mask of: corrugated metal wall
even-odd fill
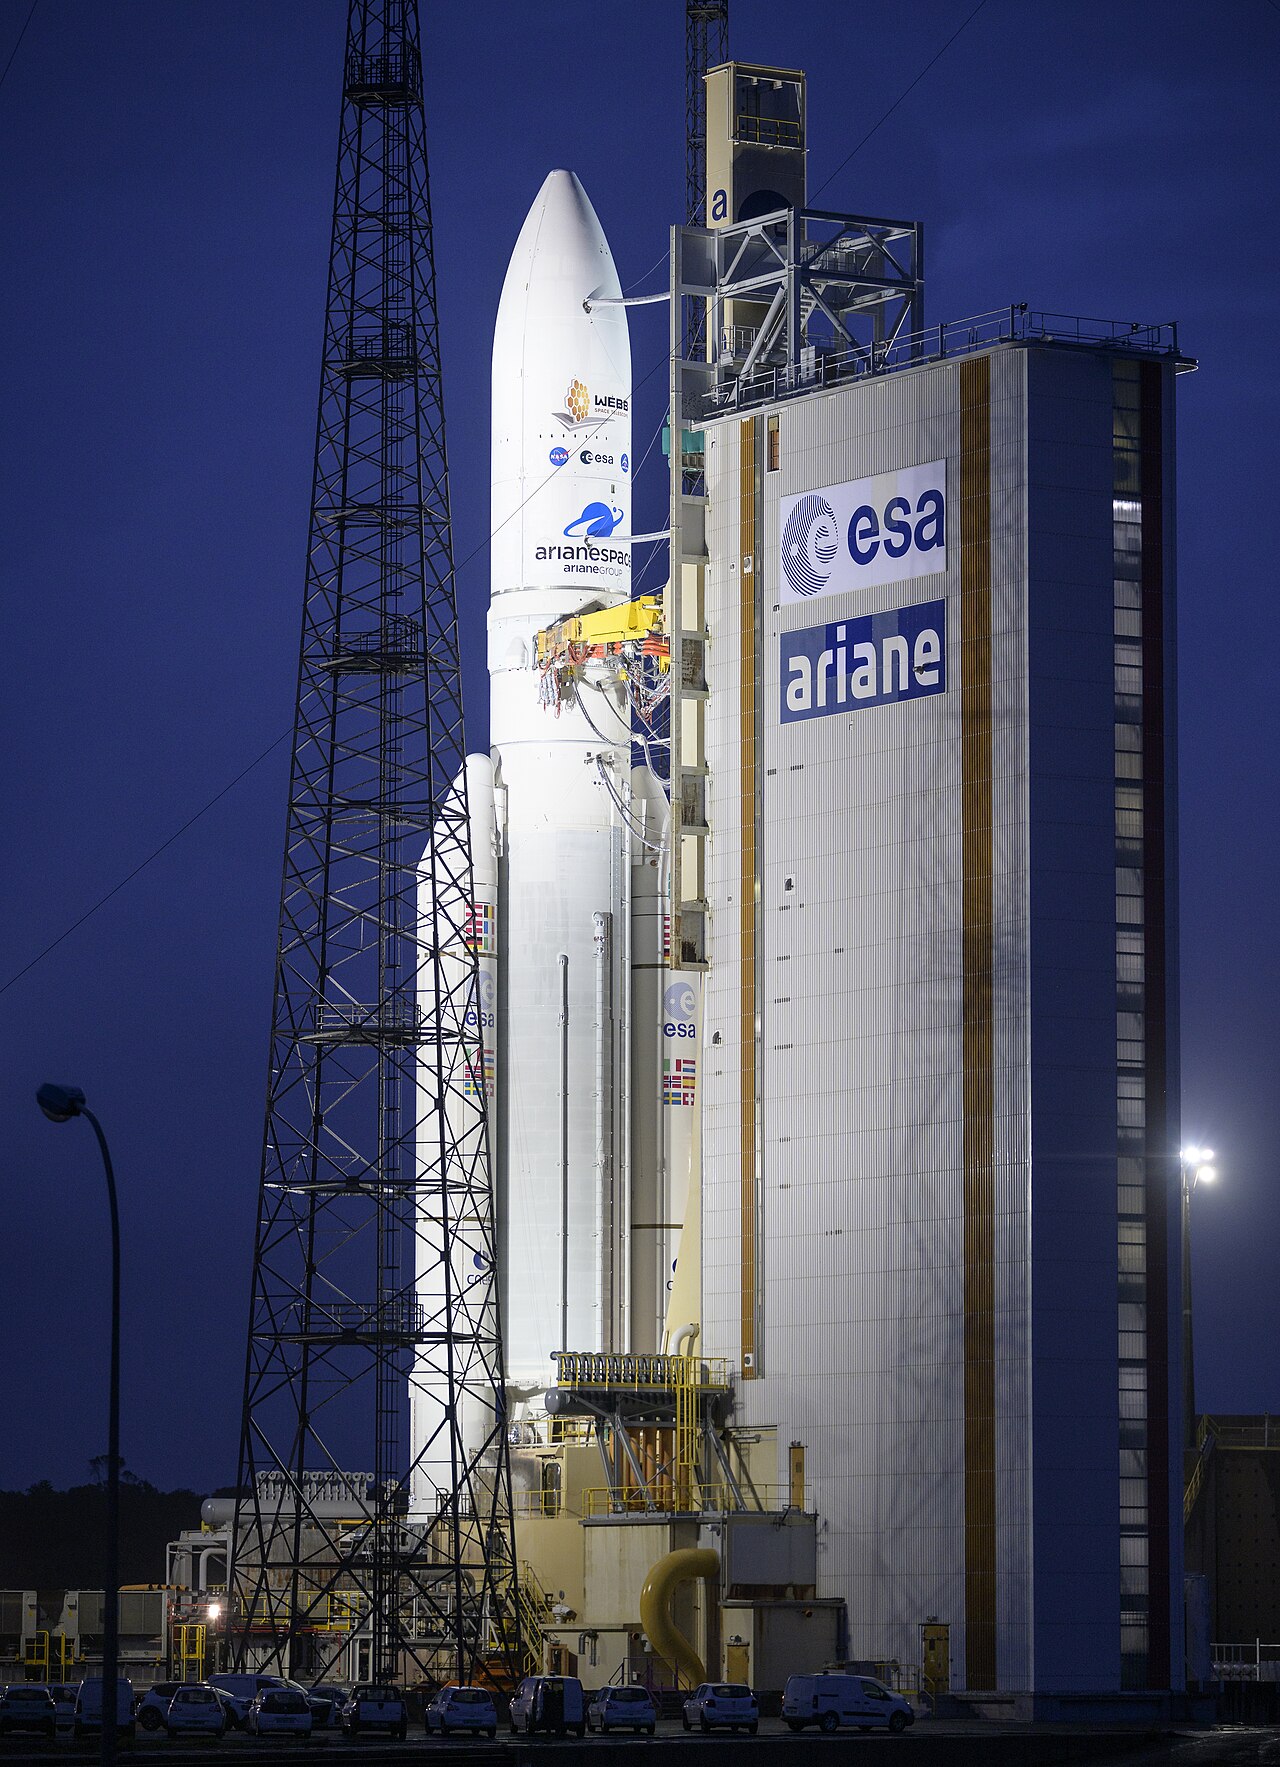
[[[740,1361],[746,1299],[755,1305],[754,1379],[740,1386],[737,1419],[806,1442],[810,1502],[819,1510],[819,1592],[848,1599],[852,1652],[916,1662],[925,1616],[949,1621],[955,1681],[1022,1689],[1118,1685],[1114,1120],[1113,1022],[1098,1041],[1113,1139],[1095,1150],[1111,1182],[1076,1188],[1060,1161],[1037,1184],[1044,1208],[1032,1237],[1032,1001],[1037,987],[1053,1080],[1046,1082],[1040,1138],[1061,1139],[1071,989],[1054,1002],[1055,976],[1075,964],[1070,935],[1055,940],[1054,917],[1073,887],[1064,871],[1032,909],[1032,878],[1057,865],[1071,822],[1092,827],[1109,855],[1112,808],[1108,758],[1095,794],[1070,734],[1090,692],[1109,693],[1110,655],[1075,657],[1072,614],[1043,621],[1033,657],[1027,609],[1030,556],[1052,596],[1050,559],[1071,556],[1109,606],[1110,487],[1093,499],[1081,479],[1078,428],[1048,397],[1028,410],[1028,351],[1006,347],[975,364],[944,363],[779,406],[779,468],[770,472],[763,415],[748,450],[737,418],[709,427],[708,709],[710,970],[707,990],[703,1170],[704,1348]],[[946,458],[950,531],[946,573],[785,606],[779,590],[779,498]],[[946,597],[949,678],[946,693],[783,725],[778,716],[781,632]],[[759,685],[755,756],[742,754],[744,566],[755,576]],[[1076,1335],[1091,1365],[1071,1370],[1073,1286],[1083,1273],[1087,1307],[1110,1287],[1097,1334]],[[1073,983],[1088,1020],[1114,1010],[1110,955]],[[743,1063],[744,941],[754,943],[755,1059]],[[971,551],[964,604],[960,522],[976,523],[984,497],[987,528],[978,578]],[[759,1086],[758,1144],[752,1173],[740,1087],[754,1066]],[[752,1296],[744,1295],[743,1212],[753,1184],[757,1238]],[[1028,688],[1036,700],[1045,763],[1033,784]],[[1109,700],[1098,717],[1102,748],[1112,739]],[[757,804],[754,856],[740,826]],[[973,437],[986,433],[987,457],[976,470]],[[969,414],[962,458],[962,373]],[[990,1103],[975,1141],[978,1096]],[[1059,1532],[1083,1499],[1074,1534]],[[975,607],[988,634],[975,648]],[[1037,817],[1058,831],[1041,843]]]

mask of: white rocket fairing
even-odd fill
[[[625,696],[610,676],[583,680],[573,701],[548,703],[537,658],[537,632],[577,612],[626,600],[630,592],[631,362],[626,316],[621,304],[583,308],[590,296],[621,298],[614,261],[590,201],[575,174],[561,170],[548,175],[518,237],[502,291],[493,348],[492,561],[489,648],[492,756],[506,816],[500,881],[502,930],[498,1139],[508,1380],[534,1391],[554,1378],[553,1350],[619,1347],[626,1305],[629,898],[630,835],[624,809],[630,790],[630,728]],[[561,1027],[562,958],[567,958],[568,1027]]]

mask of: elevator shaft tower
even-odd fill
[[[242,1430],[229,1620],[235,1662],[310,1678],[472,1678],[481,1662],[515,1661],[514,1560],[485,1092],[473,1084],[478,995],[461,687],[417,0],[350,0]],[[408,1446],[410,1383],[420,1424]]]

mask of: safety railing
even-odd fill
[[[1280,1644],[1268,1643],[1257,1639],[1238,1643],[1212,1642],[1210,1648],[1214,1679],[1221,1681],[1280,1681]]]
[[[645,1489],[630,1486],[585,1488],[580,1494],[581,1514],[588,1518],[625,1514],[664,1513],[715,1514],[762,1513],[782,1514],[790,1505],[791,1488],[785,1484],[742,1486],[740,1494],[727,1484],[695,1482],[687,1495],[679,1490],[674,1473],[657,1474]]]
[[[672,1391],[681,1386],[725,1390],[731,1385],[726,1359],[662,1354],[621,1354],[559,1351],[554,1354],[557,1384],[564,1387]]]
[[[882,342],[834,349],[816,345],[805,349],[800,362],[761,366],[747,376],[725,375],[705,397],[707,414],[765,403],[852,379],[870,377],[970,353],[1004,342],[1061,343],[1168,357],[1188,367],[1195,365],[1179,353],[1176,323],[1120,322],[1034,310],[1022,303],[958,321],[944,322]],[[747,354],[756,335],[753,327],[725,327],[722,364]]]
[[[738,115],[734,124],[734,139],[739,142],[760,145],[799,148],[804,138],[799,120],[748,115]]]
[[[513,1490],[512,1497],[513,1512],[519,1516],[540,1517],[553,1517],[564,1514],[574,1515],[578,1513],[575,1507],[565,1500],[561,1492],[554,1490],[525,1490]]]

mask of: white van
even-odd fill
[[[81,1740],[92,1731],[103,1729],[104,1704],[109,1704],[109,1695],[104,1699],[106,1684],[102,1678],[89,1678],[79,1683],[73,1718],[73,1733],[76,1740]],[[129,1679],[119,1678],[115,1683],[116,1703],[116,1731],[132,1739],[136,1732],[134,1687]]]
[[[845,1673],[826,1673],[789,1676],[784,1692],[782,1711],[783,1721],[792,1732],[800,1732],[810,1723],[828,1734],[846,1725],[865,1730],[881,1727],[900,1735],[914,1720],[914,1711],[907,1700],[872,1677]]]
[[[509,1726],[512,1734],[543,1732],[562,1736],[571,1729],[581,1739],[585,1734],[585,1701],[581,1680],[568,1676],[530,1676],[522,1680],[509,1705]]]

